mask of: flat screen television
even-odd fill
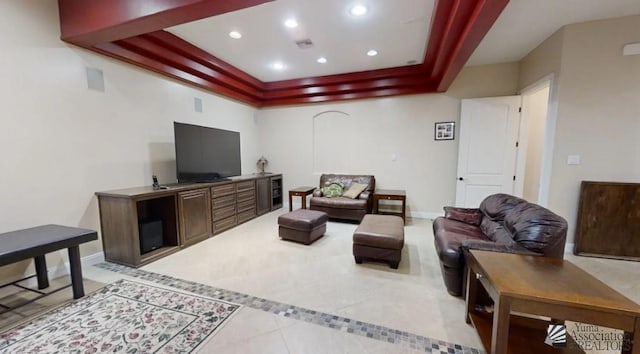
[[[176,162],[177,178],[179,183],[192,182],[209,182],[221,180],[233,176],[241,175],[240,133],[226,130],[182,123],[174,122],[174,131],[176,155]]]

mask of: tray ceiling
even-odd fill
[[[113,0],[107,1],[59,0],[62,40],[86,48],[257,107],[296,104],[445,91],[466,63],[483,64],[518,60],[564,24],[640,12],[640,3],[636,0],[538,0],[404,0],[400,1],[380,0],[234,0]],[[363,16],[352,16],[348,10],[357,3],[365,4],[369,11]],[[287,28],[282,24],[291,17],[299,23],[297,28]],[[241,39],[229,38],[230,30],[242,33]],[[370,48],[379,51],[377,56],[365,55]],[[311,40],[300,49],[295,41]],[[276,62],[284,67],[279,70],[273,69]],[[322,64],[316,61],[323,56],[327,62]]]

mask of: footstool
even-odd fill
[[[298,209],[282,215],[278,217],[279,231],[280,238],[303,243],[308,245],[325,234],[326,228],[326,223],[328,220],[328,215],[324,212],[305,209]]]
[[[401,252],[404,245],[404,222],[401,217],[392,215],[387,215],[367,214],[355,231],[353,235],[353,253],[356,263],[359,264],[364,260],[368,260],[388,262],[391,268],[397,269],[401,258]]]

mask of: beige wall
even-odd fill
[[[0,1],[0,102],[2,127],[0,131],[0,185],[2,198],[0,204],[0,232],[49,223],[100,229],[95,191],[151,184],[151,174],[157,174],[161,183],[174,182],[176,177],[173,138],[173,120],[222,128],[241,132],[243,172],[254,173],[257,157],[257,125],[254,120],[255,109],[197,90],[125,64],[67,45],[59,40],[57,0]],[[102,68],[105,78],[105,92],[88,90],[85,74],[86,67]],[[27,271],[28,261],[23,263],[0,268],[0,279]],[[50,268],[61,265],[66,259],[66,250],[47,255]],[[81,246],[82,256],[93,254],[102,249],[100,240]],[[194,113],[194,96],[203,99],[204,113]]]
[[[558,78],[561,73],[561,67],[562,47],[564,36],[564,28],[561,28],[543,42],[519,62],[519,81],[518,88],[522,89],[534,83],[549,74],[553,74]]]
[[[548,53],[551,58],[561,57],[560,75],[556,78],[558,106],[549,201],[549,207],[569,220],[568,242],[573,243],[581,180],[620,181],[637,182],[640,178],[640,171],[638,158],[640,150],[640,56],[622,56],[622,48],[626,44],[640,41],[640,15],[571,25],[563,29],[561,46],[554,44],[555,51],[560,48],[560,53],[552,52]],[[543,76],[546,70],[557,70],[557,64],[553,69],[546,63],[534,58],[538,54],[534,52],[522,61],[520,76],[522,85],[528,83],[521,78]],[[581,165],[567,165],[568,155],[581,155]]]
[[[471,98],[488,97],[507,96],[516,94],[518,90],[519,68],[519,62],[503,63],[464,67],[445,94],[450,96],[460,98]]]
[[[261,152],[269,159],[269,170],[284,173],[285,190],[304,185],[317,185],[320,172],[366,173],[375,175],[378,187],[388,189],[403,189],[407,190],[408,212],[418,216],[426,216],[441,212],[443,206],[454,204],[458,140],[448,141],[433,141],[434,122],[451,121],[459,122],[460,97],[473,96],[514,95],[517,85],[517,63],[504,64],[465,68],[447,93],[403,96],[336,103],[265,109],[258,111]],[[329,113],[335,122],[337,132],[319,138],[324,141],[333,141],[332,151],[342,151],[338,170],[330,171],[317,171],[314,165],[314,116],[326,111],[339,111],[344,113]],[[348,169],[342,166],[346,155]],[[346,129],[350,139],[344,139]],[[323,119],[321,114],[317,119]]]

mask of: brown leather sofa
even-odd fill
[[[465,208],[445,207],[445,216],[436,218],[433,223],[436,250],[438,254],[445,284],[449,293],[455,296],[463,295],[463,283],[465,271],[464,251],[470,249],[478,249],[491,251],[543,256],[563,259],[567,228],[566,220],[545,208],[514,196],[503,194],[495,194],[485,198],[478,208]]]
[[[314,191],[310,201],[310,209],[326,212],[330,218],[354,220],[360,222],[365,215],[372,213],[373,201],[373,195],[375,188],[375,177],[372,175],[355,175],[333,174],[323,174],[320,178],[319,188]],[[343,184],[346,191],[352,183],[356,183],[367,184],[366,189],[360,193],[358,197],[354,199],[343,197],[333,197],[331,198],[323,196],[321,188],[328,182],[339,182]]]

